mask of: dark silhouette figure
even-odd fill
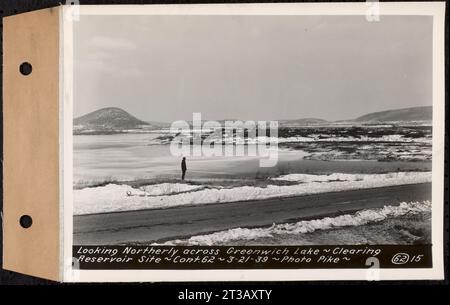
[[[182,176],[182,180],[184,180],[186,171],[187,170],[186,163],[186,159],[184,156],[181,163]]]

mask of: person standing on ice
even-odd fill
[[[182,176],[182,180],[184,180],[186,171],[187,170],[186,163],[186,159],[187,158],[183,157],[181,163]]]

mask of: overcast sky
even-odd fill
[[[120,107],[141,119],[156,121],[192,120],[192,112],[201,112],[204,119],[239,119],[270,120],[312,117],[330,120],[350,119],[374,111],[432,104],[432,18],[424,16],[382,16],[380,22],[367,22],[363,16],[90,16],[82,16],[80,22],[75,22],[74,43],[74,117],[105,107]]]

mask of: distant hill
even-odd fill
[[[143,121],[138,119],[130,114],[124,110],[120,108],[112,107],[103,108],[74,119],[73,124],[79,129],[106,130],[122,130],[139,128],[144,125],[149,125],[149,123]]]
[[[399,109],[376,112],[370,113],[359,117],[353,120],[357,122],[382,122],[405,121],[432,121],[432,106],[424,106],[422,107],[415,107]]]

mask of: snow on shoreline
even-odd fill
[[[403,202],[398,206],[387,206],[377,209],[370,209],[359,211],[353,214],[347,214],[335,217],[327,217],[319,219],[304,221],[300,221],[296,223],[278,224],[274,224],[270,227],[262,228],[238,228],[216,232],[211,234],[194,236],[184,240],[175,240],[164,243],[164,245],[204,245],[208,246],[217,245],[239,240],[253,240],[261,238],[270,238],[275,236],[273,235],[300,234],[311,233],[318,230],[324,230],[352,226],[358,226],[376,222],[382,221],[390,217],[397,217],[409,214],[417,214],[431,211],[431,201],[424,201],[422,202]]]
[[[277,180],[295,181],[299,183],[292,185],[267,185],[267,187],[243,186],[228,188],[205,188],[205,186],[182,184],[177,183],[173,184],[168,183],[144,186],[139,189],[127,185],[109,184],[105,186],[86,188],[79,190],[74,190],[74,214],[77,215],[124,211],[172,207],[176,206],[256,200],[305,195],[338,191],[420,183],[431,182],[431,172],[397,172],[384,174],[346,174],[318,175],[291,174],[272,179]]]
[[[414,138],[399,134],[385,135],[379,137],[361,136],[357,137],[353,136],[336,136],[325,134],[312,134],[308,136],[273,137],[267,136],[263,136],[243,138],[238,136],[232,136],[234,137],[227,136],[209,139],[217,144],[252,144],[275,143],[299,143],[322,142],[364,142],[379,143],[386,142],[417,143],[432,144],[432,137],[424,137]],[[156,145],[160,144],[162,145],[171,143],[175,139],[175,135],[166,135],[162,137],[153,139],[150,144]],[[192,135],[185,135],[185,139],[191,139]],[[178,138],[177,142],[181,144],[183,142]]]

